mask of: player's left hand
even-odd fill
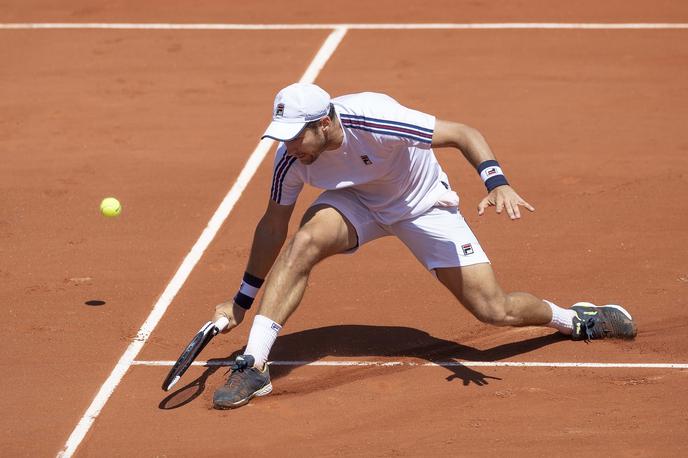
[[[503,185],[495,188],[484,198],[481,201],[478,206],[478,215],[483,215],[487,207],[496,206],[496,213],[500,214],[505,208],[511,220],[519,219],[521,216],[519,206],[523,206],[531,212],[535,211],[534,207],[524,200],[508,185]]]

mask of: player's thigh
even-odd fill
[[[480,318],[494,316],[502,307],[504,294],[498,283],[490,263],[479,263],[461,267],[436,268],[435,273],[437,278],[467,309]]]
[[[477,239],[456,207],[433,207],[425,213],[415,218],[398,222],[391,226],[391,230],[411,251],[422,264],[430,271],[441,268],[463,267],[489,262],[488,258]]]
[[[308,208],[303,217],[301,223],[300,228],[295,237],[295,243],[301,241],[318,248],[325,255],[333,254],[345,251],[355,246],[356,242],[356,234],[355,229],[351,223],[342,213],[335,208],[327,204],[315,204]]]
[[[393,225],[393,231],[427,269],[434,273],[440,282],[446,286],[463,305],[478,317],[489,316],[495,307],[499,307],[499,301],[503,295],[494,275],[488,258],[479,242],[456,207],[435,207],[419,217]]]
[[[337,252],[353,253],[359,247],[372,240],[389,235],[385,228],[375,221],[370,212],[358,199],[353,191],[348,189],[329,190],[322,193],[305,213],[301,223],[301,228],[310,228],[314,223],[318,223],[318,232],[324,231],[336,231],[338,235],[338,241],[345,241],[345,246]],[[328,224],[319,224],[322,219],[326,219]]]

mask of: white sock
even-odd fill
[[[261,368],[267,362],[269,353],[273,345],[282,326],[268,318],[261,315],[256,315],[251,329],[245,353],[254,357],[255,360],[254,367]]]
[[[564,309],[545,299],[544,302],[548,303],[552,311],[552,320],[547,326],[557,329],[560,332],[566,335],[571,335],[573,331],[573,325],[572,321],[576,314],[574,310],[570,309]]]

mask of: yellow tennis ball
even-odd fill
[[[103,199],[100,205],[100,210],[103,215],[107,217],[115,217],[119,215],[122,211],[122,207],[120,203],[116,198],[112,197],[108,197]]]

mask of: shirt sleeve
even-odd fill
[[[296,157],[288,155],[286,146],[281,142],[276,151],[273,169],[273,177],[271,187],[271,199],[281,205],[293,205],[296,201],[299,194],[303,187],[303,182],[296,172],[295,162],[297,161]]]
[[[408,108],[392,99],[390,114],[388,115],[390,127],[391,135],[396,136],[407,145],[423,149],[430,149],[436,121],[435,116],[416,110]]]
[[[361,107],[360,113],[354,114],[341,114],[343,125],[350,127],[367,131],[372,133],[385,143],[398,142],[400,146],[430,149],[436,121],[435,116],[403,106],[393,98],[384,94],[374,93],[364,93],[361,98],[364,102]]]

